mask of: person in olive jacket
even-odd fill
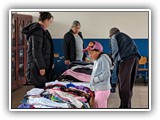
[[[27,55],[27,82],[29,82],[35,85],[35,87],[39,88],[43,88],[44,87],[46,82],[49,81],[50,77],[50,73],[54,65],[53,62],[53,45],[51,36],[47,28],[52,22],[53,20],[53,16],[48,12],[40,12],[39,18],[39,22],[32,23],[27,26],[24,29],[23,27],[22,33],[26,35],[27,42],[28,46]]]
[[[64,54],[65,64],[67,65],[71,64],[69,63],[75,61],[80,61],[85,60],[85,55],[82,51],[84,47],[82,32],[81,34],[80,30],[81,26],[79,21],[74,21],[71,28],[69,32],[68,32],[64,35],[63,48]]]

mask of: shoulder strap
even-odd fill
[[[114,60],[110,54],[106,53],[101,53],[104,54],[107,58],[108,56],[111,62],[111,65],[114,66]]]
[[[112,66],[114,66],[114,60],[110,54],[106,53],[109,57],[112,63]]]

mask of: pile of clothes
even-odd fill
[[[90,80],[93,67],[93,63],[92,62],[90,63],[82,61],[75,61],[73,62],[69,65],[67,70],[60,76],[59,76],[58,80],[60,81],[64,81],[79,82],[89,82]]]
[[[90,100],[93,99],[94,99],[94,92],[90,90],[88,86],[86,85],[78,85],[71,83],[67,83],[56,81],[54,82],[52,82],[46,83],[46,87],[43,89],[38,88],[34,88],[27,92],[25,96],[24,97],[24,101],[23,99],[22,104],[19,105],[18,108],[90,108]]]

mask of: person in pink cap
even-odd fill
[[[91,76],[90,82],[90,86],[91,90],[95,92],[95,95],[93,108],[107,108],[107,100],[110,94],[111,85],[110,84],[111,70],[113,66],[112,60],[111,59],[108,55],[103,53],[103,48],[101,44],[98,42],[94,41],[89,43],[87,48],[82,51],[84,52],[88,52],[90,58],[93,60],[94,64]]]

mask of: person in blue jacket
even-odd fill
[[[140,55],[137,47],[135,43],[132,38],[131,38],[126,34],[120,31],[118,28],[114,27],[115,28],[110,29],[109,34],[111,41],[111,47],[112,57],[117,64],[117,61],[119,66],[118,70],[118,74],[119,90],[119,94],[121,102],[120,103],[120,108],[131,108],[131,99],[133,94],[132,89],[133,91],[133,87],[136,77],[139,60],[141,56]]]

